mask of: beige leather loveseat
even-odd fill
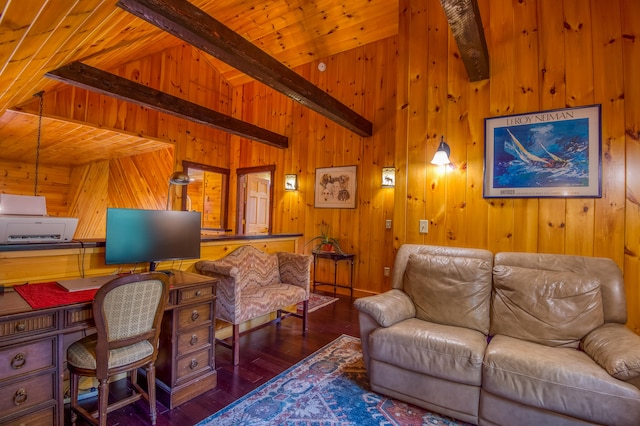
[[[354,303],[359,310],[363,352],[371,386],[374,391],[468,422],[483,425],[640,425],[640,337],[626,327],[626,306],[622,274],[611,259],[527,253],[499,253],[494,256],[486,250],[403,244],[397,255],[391,291],[359,299]]]

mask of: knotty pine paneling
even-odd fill
[[[518,2],[507,0],[478,0],[491,60],[491,79],[470,84],[439,2],[425,0],[399,0],[398,34],[321,60],[327,64],[326,72],[317,71],[318,60],[295,67],[296,71],[373,122],[374,136],[363,139],[255,81],[233,88],[218,75],[204,55],[182,44],[110,70],[178,96],[182,96],[288,136],[291,145],[286,151],[273,148],[79,90],[57,94],[54,110],[93,125],[135,132],[175,144],[167,174],[184,159],[231,169],[229,223],[234,224],[236,168],[275,164],[273,232],[304,232],[305,238],[297,250],[310,252],[303,242],[318,234],[318,224],[327,222],[345,250],[357,254],[355,287],[365,292],[387,291],[391,282],[381,274],[383,266],[392,266],[395,251],[403,242],[486,248],[494,252],[505,250],[592,255],[613,258],[625,273],[630,328],[640,333],[640,149],[640,46],[639,6],[632,0],[597,1],[545,0]],[[484,118],[588,104],[602,104],[602,199],[483,199],[482,192],[484,145]],[[162,156],[109,162],[108,203],[141,202],[162,207],[166,190],[160,174],[143,178],[141,174],[161,167]],[[358,165],[358,201],[356,209],[315,209],[313,184],[316,167]],[[56,203],[71,203],[75,209],[99,207],[78,197],[80,187],[51,188]],[[429,164],[442,134],[451,147],[454,169],[441,169]],[[396,189],[380,189],[380,167],[397,167]],[[299,191],[285,193],[282,182],[286,173],[298,173]],[[68,171],[70,175],[94,176],[101,166],[93,165],[88,169]],[[429,234],[418,234],[418,223],[422,218],[431,221]],[[141,178],[128,189],[125,176],[137,173]],[[29,194],[29,185],[14,180],[12,187]],[[393,219],[392,231],[384,229],[385,219]],[[10,174],[24,173],[17,164]],[[145,180],[151,187],[137,186]]]
[[[239,167],[276,163],[275,232],[304,232],[306,241],[318,233],[318,224],[324,221],[333,225],[333,235],[357,255],[356,287],[366,292],[384,291],[389,285],[380,268],[392,263],[394,252],[403,242],[487,248],[492,251],[521,251],[612,257],[624,271],[627,289],[630,327],[640,333],[640,236],[640,186],[636,170],[640,167],[639,83],[632,77],[640,71],[640,52],[636,45],[640,24],[630,18],[638,13],[636,4],[626,0],[614,1],[611,7],[593,2],[543,0],[522,2],[479,0],[479,4],[491,59],[491,79],[470,84],[439,3],[425,0],[399,3],[399,36],[323,59],[328,70],[321,74],[313,63],[295,70],[374,122],[374,137],[362,139],[295,104],[286,107],[290,125],[284,126],[291,148],[282,152],[247,141],[233,140],[231,150]],[[602,104],[603,197],[599,199],[483,199],[484,119],[488,117],[594,104]],[[313,208],[313,181],[315,168],[358,164],[358,206],[356,210],[320,209]],[[273,108],[285,108],[257,82],[234,89],[234,114],[240,118],[276,126]],[[441,169],[429,164],[442,134],[451,147],[454,169]],[[379,166],[394,165],[398,168],[396,187],[388,198],[379,189]],[[299,173],[300,189],[295,193],[285,193],[279,184],[285,173]],[[425,235],[417,233],[419,219],[430,220],[430,232]],[[384,219],[393,218],[393,231],[384,233]],[[389,77],[395,81],[395,89],[386,92]]]
[[[623,79],[622,90],[618,96],[624,107],[616,111],[622,115],[614,119],[624,119],[624,126],[625,134],[623,142],[626,165],[625,172],[625,190],[624,259],[624,268],[626,289],[630,316],[630,324],[637,333],[640,329],[640,82],[637,77],[640,73],[640,47],[636,41],[640,39],[640,22],[635,18],[640,12],[640,3],[630,0],[619,2],[620,8],[619,18],[621,31],[622,57],[616,56],[616,65],[622,67]],[[615,184],[623,187],[623,182],[620,178]],[[609,55],[606,59],[611,60]],[[612,231],[617,228],[611,227]]]
[[[37,192],[35,192],[36,174],[35,164],[0,160],[0,193],[5,193],[19,195],[26,195],[30,196],[37,195],[46,197],[46,201],[47,213],[51,216],[57,216],[64,217],[69,215],[68,195],[71,169],[67,167],[53,166],[44,164],[40,164],[38,168],[37,187]]]

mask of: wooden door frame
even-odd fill
[[[236,169],[237,183],[237,195],[236,202],[237,220],[236,225],[237,233],[244,235],[245,233],[245,227],[243,224],[246,208],[245,201],[245,191],[242,187],[243,177],[249,174],[269,172],[270,174],[269,212],[268,234],[272,233],[273,214],[274,194],[274,181],[276,165],[267,165],[265,166],[260,166],[241,168]]]

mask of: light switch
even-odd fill
[[[392,220],[386,220],[385,223],[385,228],[387,229],[391,229],[392,227]]]
[[[428,233],[428,225],[429,221],[427,220],[420,220],[419,223],[419,233],[424,234]]]

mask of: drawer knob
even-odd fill
[[[194,334],[191,336],[190,343],[193,346],[197,344],[199,339],[197,335]]]
[[[196,359],[192,359],[190,363],[190,367],[192,370],[196,369],[198,365],[198,361]]]
[[[17,353],[13,358],[11,361],[11,367],[14,369],[19,369],[23,367],[26,363],[26,357],[24,353]]]
[[[26,330],[26,324],[23,322],[21,322],[16,324],[16,329],[18,332],[22,332]]]
[[[203,290],[197,290],[195,293],[196,296],[201,296],[203,294],[202,291]]]
[[[192,321],[196,321],[199,317],[200,316],[198,311],[197,310],[193,310],[192,313],[191,317]]]
[[[13,398],[14,403],[17,407],[27,401],[28,396],[27,395],[27,391],[23,388],[19,388],[16,392]]]

